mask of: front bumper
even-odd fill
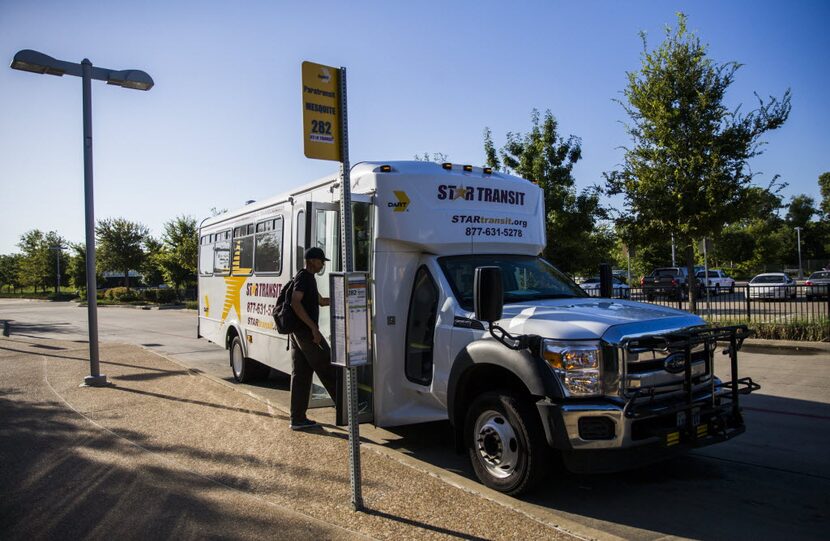
[[[732,363],[732,381],[724,382],[712,377],[704,383],[695,384],[691,361],[685,375],[685,385],[679,391],[656,394],[649,389],[607,397],[566,401],[558,404],[545,398],[537,403],[549,445],[563,452],[568,467],[573,470],[610,471],[671,456],[677,451],[706,446],[730,439],[742,433],[745,428],[738,401],[738,396],[761,388],[749,378],[737,379],[737,351],[748,332],[743,328],[714,329],[678,336],[661,336],[657,341],[667,345],[665,351],[684,349],[690,361],[692,349],[703,342],[713,348],[716,341],[727,339],[730,343],[728,350]],[[656,341],[654,336],[637,339],[636,348]],[[625,368],[620,368],[620,377],[628,378]],[[586,467],[580,464],[586,460],[592,463]],[[711,356],[706,355],[707,363],[713,363]],[[711,375],[711,364],[706,371]]]

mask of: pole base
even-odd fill
[[[110,382],[107,381],[107,376],[102,374],[98,376],[86,376],[84,379],[84,383],[80,386],[93,387],[102,387],[110,385]]]

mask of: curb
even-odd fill
[[[830,352],[830,342],[804,341],[774,340],[751,338],[744,340],[744,345],[750,346],[754,348],[765,349],[785,349],[824,352]]]
[[[600,530],[576,522],[558,515],[555,511],[542,511],[534,505],[512,498],[472,480],[371,441],[361,441],[360,445],[368,450],[435,478],[453,487],[478,496],[524,516],[548,527],[582,540],[613,541],[621,541],[621,538]],[[205,377],[212,381],[263,403],[270,409],[278,411],[286,415],[290,414],[284,408],[268,399],[225,380],[199,370],[188,367],[167,355],[143,346],[138,346],[146,351],[168,360],[194,375]],[[346,429],[332,425],[323,424],[328,429],[345,435],[349,434]]]

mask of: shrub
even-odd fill
[[[157,292],[157,301],[161,304],[169,303],[173,303],[177,301],[175,289],[158,289]]]
[[[729,319],[709,322],[714,325],[724,326],[731,325],[747,325],[753,332],[753,338],[774,340],[809,341],[823,341],[830,340],[830,318],[817,318],[812,320],[796,319],[785,322],[749,322],[739,319]]]

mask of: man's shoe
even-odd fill
[[[309,429],[319,426],[316,422],[310,419],[306,419],[296,422],[292,422],[290,425],[290,429],[296,431]]]

